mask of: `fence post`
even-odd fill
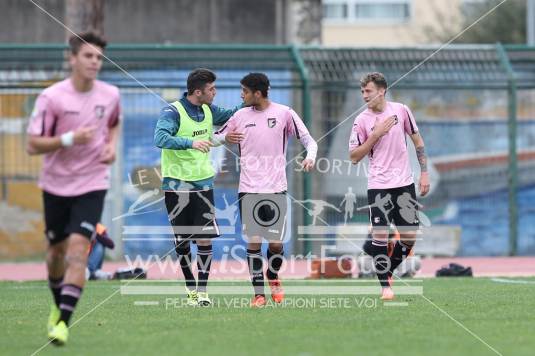
[[[496,48],[501,62],[507,74],[508,92],[508,137],[509,157],[508,178],[509,200],[509,255],[514,256],[517,252],[518,226],[518,209],[517,202],[518,180],[517,145],[517,87],[513,69],[505,49],[501,43],[497,43]]]
[[[311,125],[311,98],[308,72],[299,51],[298,46],[292,45],[291,49],[293,58],[297,66],[302,84],[302,104],[303,120],[306,127],[310,129]],[[305,173],[303,175],[303,200],[311,199],[311,178],[309,174]],[[303,235],[304,243],[304,254],[306,255],[312,251],[311,241],[309,239],[309,235]],[[303,213],[303,226],[310,226],[311,222],[311,216],[307,213]]]

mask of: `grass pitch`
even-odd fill
[[[376,295],[329,295],[329,283],[322,283],[322,295],[288,295],[284,306],[275,306],[270,303],[263,309],[248,308],[249,295],[213,295],[214,306],[207,308],[188,308],[183,303],[183,295],[124,295],[120,291],[125,282],[88,282],[72,321],[69,342],[63,347],[48,345],[39,351],[38,355],[170,355],[183,354],[208,355],[426,355],[533,355],[535,347],[535,279],[503,279],[499,282],[484,278],[456,279],[432,279],[423,281],[423,295],[406,295],[395,298],[399,305],[383,304]],[[46,324],[51,298],[46,282],[0,282],[2,331],[0,335],[0,355],[30,355],[47,343]],[[308,281],[298,281],[305,285],[313,285]],[[182,290],[182,282],[176,282],[177,286]]]

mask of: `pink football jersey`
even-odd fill
[[[368,109],[359,114],[354,121],[349,143],[349,151],[351,151],[365,142],[372,132],[376,123],[384,121],[389,117],[395,115],[397,116],[397,122],[375,145],[372,149],[369,155],[368,182],[368,189],[384,189],[395,188],[409,185],[414,183],[413,173],[410,165],[407,147],[406,134],[412,135],[418,132],[418,128],[414,119],[413,115],[408,107],[402,104],[393,102],[387,102],[385,109],[382,113],[376,113]]]
[[[38,97],[30,121],[27,131],[28,135],[43,136],[58,136],[85,126],[97,126],[93,139],[88,144],[64,147],[44,155],[43,164],[39,180],[39,186],[44,190],[50,193],[61,196],[77,196],[92,191],[108,189],[110,176],[109,165],[100,162],[100,158],[105,146],[110,129],[118,124],[121,114],[119,90],[115,86],[96,80],[92,89],[88,92],[78,92],[74,87],[72,81],[68,78],[45,89]]]

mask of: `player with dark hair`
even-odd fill
[[[291,136],[296,136],[307,150],[307,155],[302,164],[304,170],[308,172],[313,168],[317,152],[317,145],[300,118],[295,111],[288,107],[271,101],[268,96],[270,82],[264,73],[250,73],[241,80],[242,90],[241,94],[245,107],[236,112],[224,127],[216,133],[215,140],[234,143],[235,134],[243,134],[239,141],[240,165],[239,199],[243,234],[248,237],[247,256],[251,278],[254,289],[254,296],[251,302],[251,307],[262,307],[265,303],[263,261],[261,253],[262,238],[269,240],[267,252],[268,266],[266,274],[271,290],[272,299],[277,303],[282,303],[284,294],[278,273],[283,262],[283,239],[285,231],[287,205],[286,198],[287,185],[286,172],[286,151],[288,140]],[[262,221],[255,224],[255,219]]]
[[[44,214],[46,235],[49,243],[46,257],[49,285],[54,298],[48,322],[48,336],[55,344],[62,345],[67,341],[69,321],[83,290],[90,241],[96,232],[96,225],[100,221],[106,192],[110,185],[109,165],[114,161],[121,113],[119,89],[96,79],[102,65],[106,41],[94,33],[89,32],[71,37],[69,62],[72,69],[70,77],[45,89],[38,97],[28,127],[27,153],[32,154],[45,154],[38,185],[43,189]]]
[[[188,305],[209,306],[211,302],[206,289],[212,260],[212,238],[219,236],[219,231],[215,218],[213,183],[215,172],[209,159],[209,150],[214,145],[211,141],[213,125],[223,125],[241,106],[227,110],[212,104],[216,93],[216,75],[208,69],[200,68],[192,71],[187,78],[187,90],[180,99],[163,108],[157,123],[154,135],[154,144],[161,149],[162,189],[165,193],[165,202],[170,222],[174,230],[175,249],[185,280]],[[190,241],[196,243],[198,250],[197,254],[198,282],[194,276],[191,268],[192,258]],[[238,139],[241,135],[235,135],[228,140]]]
[[[80,50],[84,44],[90,44],[94,45],[103,49],[107,46],[107,42],[104,38],[93,32],[87,32],[80,34],[71,36],[68,41],[71,54],[77,55]]]
[[[382,288],[382,300],[392,300],[394,296],[391,286],[393,272],[409,254],[414,246],[416,234],[419,227],[418,208],[413,175],[410,165],[405,136],[409,135],[414,144],[421,171],[419,182],[419,190],[422,197],[429,192],[430,187],[424,143],[412,113],[406,105],[386,100],[387,82],[383,74],[375,72],[365,75],[361,80],[361,94],[368,108],[358,115],[354,122],[349,143],[350,158],[355,164],[367,155],[370,161],[368,184],[368,203],[370,207],[370,221],[372,225],[372,240],[366,243],[364,251],[373,257],[376,271]],[[391,223],[395,225],[401,237],[394,247],[390,258],[388,254],[388,237]]]

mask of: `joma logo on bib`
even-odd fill
[[[202,130],[193,131],[193,137],[199,136],[207,133],[208,130],[206,129]]]

